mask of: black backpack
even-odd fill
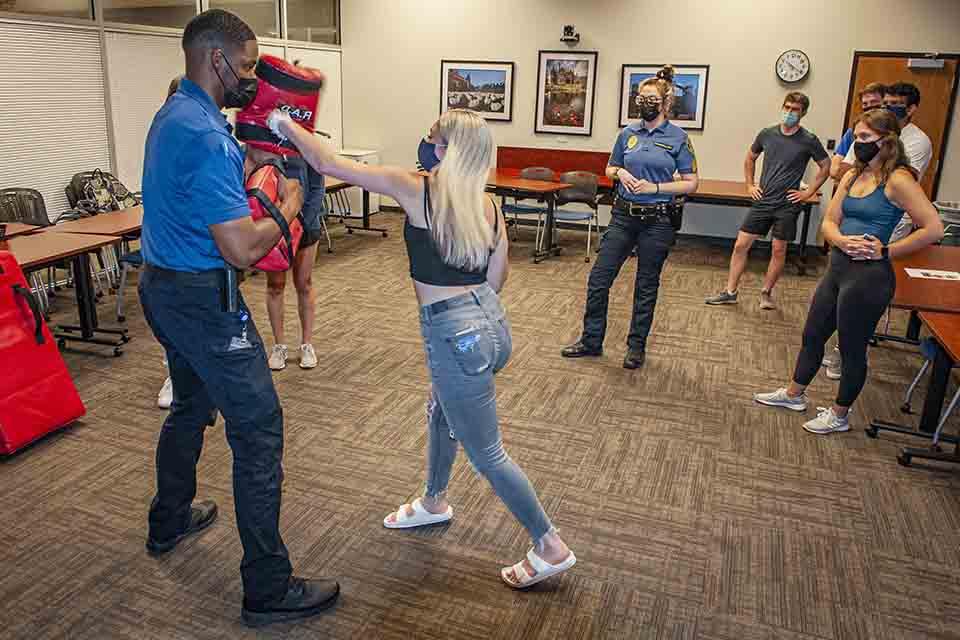
[[[88,214],[94,214],[117,210],[137,205],[140,201],[113,175],[96,168],[95,170],[76,174],[65,189],[68,200],[72,206]]]

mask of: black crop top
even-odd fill
[[[484,284],[487,277],[487,264],[481,270],[471,271],[450,266],[444,262],[435,245],[430,229],[430,223],[432,210],[428,178],[424,177],[424,211],[427,228],[420,228],[410,224],[409,217],[404,223],[404,237],[410,264],[410,274],[413,279],[426,284],[438,286],[462,286]],[[495,208],[494,236],[496,245],[498,235],[499,214]],[[495,250],[490,249],[491,256]]]

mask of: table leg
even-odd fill
[[[354,230],[359,231],[376,232],[381,233],[382,237],[386,238],[388,234],[387,230],[383,228],[370,227],[370,192],[366,189],[362,189],[362,226],[345,225],[349,233],[353,233]]]
[[[921,322],[917,311],[911,310],[906,331],[906,335],[902,337],[886,333],[878,333],[874,334],[874,342],[886,341],[912,345],[919,345],[919,338],[921,326]]]
[[[800,276],[806,276],[807,243],[809,232],[809,228],[812,210],[812,204],[806,204],[802,211],[802,222],[799,252],[799,257],[796,266]]]
[[[937,353],[934,360],[932,372],[919,427],[921,432],[916,434],[926,438],[932,438],[940,419],[949,379],[953,364],[946,352],[941,346],[937,344]],[[898,457],[898,462],[905,466],[909,466],[913,458],[927,459],[960,464],[960,439],[940,434],[939,441],[955,444],[953,453],[941,451],[938,445],[924,448],[912,447],[903,447]]]
[[[546,234],[546,248],[542,251],[535,251],[534,256],[534,263],[538,263],[549,257],[560,253],[560,247],[554,245],[553,238],[555,223],[555,207],[556,197],[555,193],[550,193],[546,195],[546,203],[547,207],[544,233]]]
[[[78,308],[79,325],[58,325],[55,335],[61,347],[65,346],[67,340],[114,347],[114,354],[118,356],[122,354],[121,347],[130,340],[126,329],[103,329],[99,327],[95,304],[95,293],[90,268],[89,254],[85,253],[75,256],[72,260],[75,284],[75,291]],[[95,337],[97,333],[118,336],[118,338],[110,340]],[[78,337],[75,332],[80,332]]]
[[[918,430],[882,420],[874,420],[866,430],[868,436],[875,438],[880,430],[932,440],[934,432],[939,421],[950,375],[953,364],[945,350],[938,344],[935,358]],[[901,464],[909,465],[911,458],[915,457],[960,463],[960,458],[956,454],[946,454],[931,448],[916,448],[904,447],[897,459]],[[960,446],[958,438],[941,434],[940,441]]]

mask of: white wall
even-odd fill
[[[758,129],[775,121],[786,88],[774,77],[774,62],[783,49],[800,48],[810,55],[812,72],[799,89],[810,95],[813,107],[803,123],[824,140],[840,136],[854,50],[960,51],[960,1],[954,0],[765,0],[675,0],[669,3],[640,0],[354,0],[342,3],[344,132],[346,145],[381,149],[383,162],[413,166],[417,143],[439,112],[440,59],[516,61],[513,123],[492,124],[498,144],[609,151],[617,133],[621,64],[710,64],[705,131],[692,133],[702,177],[742,180],[742,158]],[[564,24],[575,24],[583,39],[577,49],[600,51],[593,137],[583,138],[533,133],[537,51],[567,48],[558,40]],[[744,210],[690,206],[684,232],[728,236],[734,235]],[[960,199],[960,131],[955,129],[948,151],[939,197]]]

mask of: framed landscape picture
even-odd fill
[[[535,132],[588,136],[592,134],[593,114],[597,72],[598,52],[546,51],[539,52]]]
[[[513,103],[513,84],[514,62],[483,62],[442,60],[441,65],[441,100],[440,113],[456,108],[472,109],[487,120],[508,122],[512,121]]]
[[[709,68],[709,65],[673,65],[675,70],[674,84],[675,100],[669,118],[672,123],[682,128],[694,130],[703,130]],[[624,127],[640,120],[639,110],[636,101],[639,84],[648,78],[653,77],[662,69],[663,65],[622,65],[619,126]]]

